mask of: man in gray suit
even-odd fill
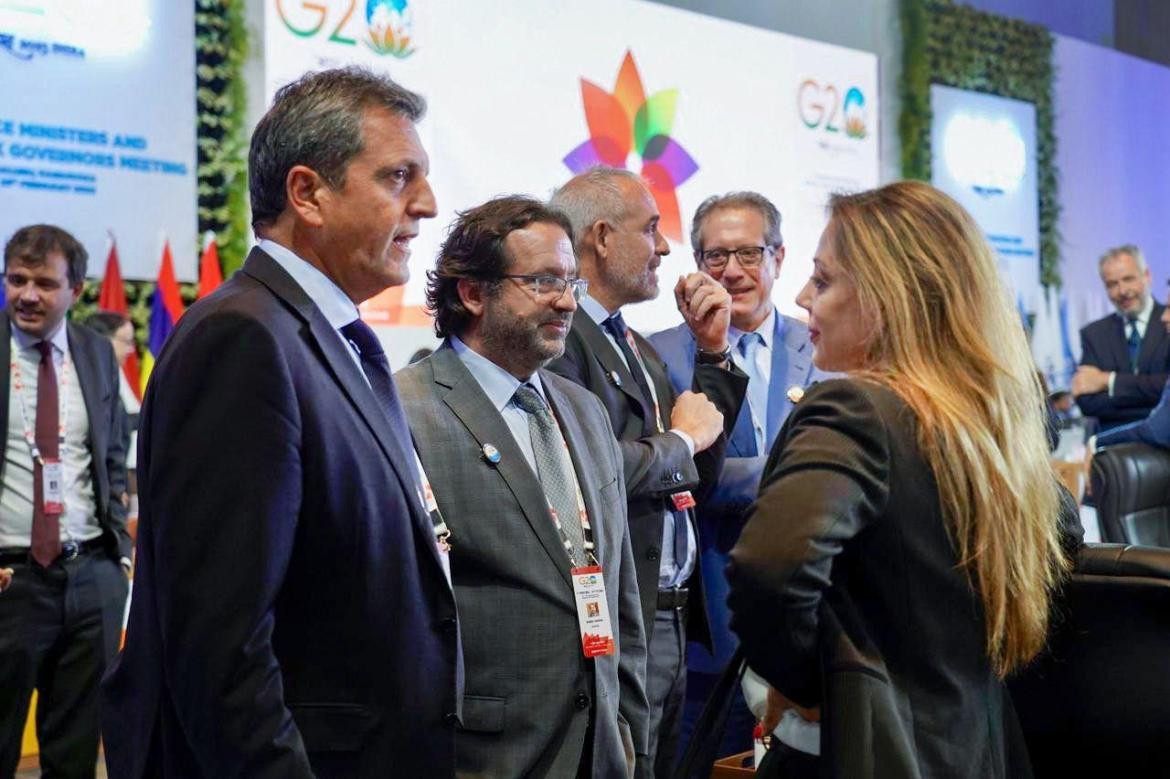
[[[434,354],[395,375],[425,474],[433,523],[449,532],[451,571],[460,618],[466,673],[461,722],[455,739],[458,774],[490,777],[648,775],[648,707],[645,690],[646,640],[626,518],[626,495],[621,456],[605,410],[592,394],[542,367],[560,354],[585,283],[578,279],[567,217],[535,200],[514,196],[495,199],[463,214],[453,225],[428,280],[427,298],[444,344]]]

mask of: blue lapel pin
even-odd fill
[[[501,459],[501,455],[498,449],[493,445],[489,443],[485,443],[482,448],[483,454],[484,456],[490,463],[495,464],[499,463]]]
[[[616,370],[613,370],[608,373],[608,377],[612,384],[616,387],[621,387],[621,378]]]

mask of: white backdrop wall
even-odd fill
[[[264,19],[265,94],[307,70],[353,61],[384,71],[427,96],[431,107],[419,130],[432,161],[431,179],[441,212],[415,242],[411,280],[404,293],[407,307],[421,304],[425,269],[430,268],[444,229],[456,212],[501,193],[520,192],[543,198],[572,174],[563,158],[591,136],[582,96],[584,80],[611,94],[628,52],[635,64],[647,98],[674,89],[670,136],[695,163],[676,189],[682,228],[659,272],[663,293],[657,301],[637,306],[627,315],[632,324],[648,332],[680,322],[669,290],[678,274],[693,269],[688,236],[693,209],[708,195],[736,189],[757,189],[774,200],[783,214],[788,256],[774,295],[782,310],[795,311],[793,297],[808,275],[829,192],[873,187],[879,180],[878,66],[876,56],[638,0],[601,0],[591,3],[552,4],[539,0],[486,4],[448,2],[407,3],[400,25],[410,36],[413,53],[401,58],[380,54],[364,40],[374,26],[359,13],[343,16],[349,0],[324,3],[324,15],[290,1],[266,0]],[[642,161],[632,152],[629,167],[640,171]]]

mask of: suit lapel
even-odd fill
[[[1141,373],[1148,373],[1161,372],[1161,368],[1151,366],[1167,338],[1166,328],[1161,324],[1161,317],[1165,307],[1155,302],[1147,325],[1145,335],[1140,345],[1138,363]]]
[[[591,470],[589,462],[581,459],[588,456],[589,450],[586,431],[581,428],[579,420],[570,402],[552,383],[547,377],[550,373],[541,371],[542,385],[567,443],[575,473],[578,480],[589,517],[597,561],[602,564],[608,559],[604,536],[605,521],[596,502],[596,489],[589,488],[586,479]]]
[[[402,490],[407,495],[414,524],[427,537],[427,544],[438,563],[438,553],[433,538],[433,529],[418,499],[413,452],[404,452],[360,369],[348,352],[339,335],[304,291],[278,264],[259,248],[254,248],[241,271],[266,286],[278,297],[295,310],[307,325],[308,333],[319,349],[324,362],[347,397],[370,429],[398,478]]]
[[[792,406],[786,392],[790,386],[804,387],[808,382],[811,371],[811,346],[796,328],[790,327],[782,315],[777,311],[774,333],[774,347],[772,353],[771,385],[768,404],[768,426],[767,447],[770,451],[782,424],[782,420]]]
[[[104,432],[103,426],[95,422],[100,419],[101,409],[97,395],[100,371],[96,361],[96,356],[91,349],[82,348],[81,337],[76,335],[76,325],[68,324],[69,336],[68,340],[70,355],[82,394],[89,424],[90,447],[94,457],[97,458],[99,452],[105,453],[106,443],[104,439],[98,441],[99,434]]]
[[[638,332],[631,330],[642,360],[650,377],[653,389],[658,399],[659,423],[663,431],[669,428],[669,414],[671,407],[672,388],[667,370],[659,355],[652,345]],[[654,403],[654,398],[647,398],[646,402],[648,407],[653,411]]]
[[[571,563],[551,518],[547,500],[537,478],[507,425],[477,382],[450,347],[443,347],[430,358],[435,382],[447,391],[438,393],[445,403],[460,420],[481,447],[489,443],[500,451],[500,460],[494,467],[516,498],[528,523],[566,583],[571,585],[570,572]]]
[[[1114,336],[1111,340],[1111,347],[1113,351],[1114,364],[1122,366],[1130,366],[1130,359],[1128,351],[1127,328],[1124,318],[1119,314],[1115,313],[1112,317],[1112,326],[1114,330]],[[1148,328],[1147,329],[1147,335],[1149,335]]]
[[[589,350],[602,367],[611,384],[615,385],[627,397],[634,412],[643,420],[652,419],[652,399],[643,399],[632,374],[613,344],[599,326],[584,312],[573,317],[572,327],[578,331]]]

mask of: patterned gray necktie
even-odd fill
[[[515,392],[513,400],[517,407],[528,413],[528,426],[539,478],[550,507],[556,512],[559,522],[573,549],[568,550],[574,563],[579,565],[584,563],[584,540],[575,493],[571,459],[557,424],[549,408],[531,385],[523,384]]]

